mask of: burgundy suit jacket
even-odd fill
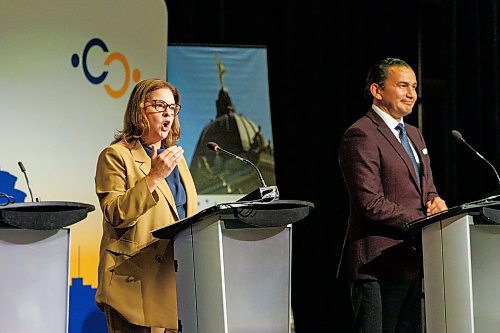
[[[425,216],[425,203],[438,195],[434,184],[427,150],[422,134],[416,127],[405,124],[409,138],[418,154],[421,165],[421,181],[418,180],[412,163],[404,148],[387,125],[371,108],[367,113],[346,130],[340,143],[338,160],[350,198],[350,210],[347,230],[338,271],[338,275],[347,279],[388,280],[405,280],[415,278],[420,274],[422,261],[420,249],[410,242],[402,231],[405,224]]]

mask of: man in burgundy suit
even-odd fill
[[[417,98],[416,88],[417,84],[415,73],[407,63],[399,59],[389,58],[380,61],[369,70],[366,81],[365,93],[373,103],[368,112],[347,129],[342,138],[339,150],[339,162],[350,198],[350,215],[338,275],[348,280],[350,285],[354,319],[354,333],[421,332],[422,257],[417,245],[402,232],[406,223],[447,209],[445,201],[438,196],[433,180],[428,152],[421,132],[417,128],[403,123],[403,118],[411,113]]]

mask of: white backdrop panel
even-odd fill
[[[0,170],[18,177],[16,188],[28,194],[26,201],[30,201],[29,192],[17,162],[22,161],[27,170],[34,196],[44,201],[74,201],[94,204],[97,209],[87,219],[73,226],[72,243],[71,277],[84,277],[85,283],[96,286],[98,244],[101,232],[101,216],[94,190],[95,165],[99,151],[110,143],[116,130],[121,128],[124,109],[133,85],[139,80],[151,77],[166,78],[167,15],[165,2],[161,0],[91,0],[79,1],[57,0],[46,1],[28,0],[0,0],[0,113],[1,121]],[[106,90],[106,86],[119,93],[112,96]],[[90,81],[105,74],[103,80]],[[83,72],[84,64],[88,70],[88,76]],[[84,56],[85,46],[89,49]],[[93,40],[99,43],[88,44]]]

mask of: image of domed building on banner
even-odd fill
[[[190,168],[199,194],[247,194],[261,186],[260,178],[255,168],[251,165],[235,158],[228,154],[221,151],[215,152],[207,148],[207,142],[214,142],[223,149],[251,161],[260,170],[267,185],[275,185],[274,154],[271,139],[265,137],[260,125],[251,119],[252,110],[244,110],[244,112],[238,112],[238,106],[233,103],[229,90],[224,81],[224,76],[228,70],[218,56],[216,62],[219,75],[220,88],[218,96],[214,96],[215,106],[213,112],[213,119],[205,125],[200,135],[190,164]]]

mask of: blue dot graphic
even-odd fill
[[[78,67],[79,63],[79,56],[77,54],[73,54],[71,58],[71,62],[74,68]]]

